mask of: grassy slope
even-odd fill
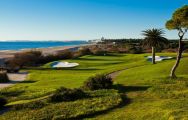
[[[117,90],[99,90],[95,91],[91,91],[86,93],[90,96],[89,97],[82,99],[74,101],[65,102],[53,103],[47,102],[47,98],[39,101],[30,102],[25,104],[18,104],[16,108],[11,110],[0,116],[0,120],[51,120],[74,119],[72,118],[79,119],[86,117],[84,116],[89,116],[98,114],[114,108],[119,106],[121,104],[122,100],[120,95]]]
[[[148,54],[134,55],[129,55],[103,56],[86,56],[73,60],[69,60],[72,62],[77,62],[81,65],[76,68],[68,70],[32,70],[28,82],[21,83],[5,90],[7,93],[18,92],[18,94],[15,94],[16,98],[10,97],[10,101],[24,100],[25,99],[31,100],[31,98],[37,98],[55,90],[57,87],[63,86],[72,88],[81,86],[84,81],[90,76],[99,73],[108,73],[120,69],[129,68],[121,73],[115,80],[117,84],[122,84],[121,89],[122,94],[127,94],[131,101],[130,104],[121,107],[113,110],[104,114],[97,116],[92,119],[105,119],[130,120],[134,119],[139,120],[144,120],[148,119],[157,120],[162,119],[166,120],[170,117],[172,119],[177,117],[177,119],[182,118],[187,118],[188,110],[187,112],[188,92],[188,84],[186,79],[188,78],[187,71],[188,66],[187,64],[188,58],[183,58],[181,65],[178,70],[178,73],[181,79],[175,81],[169,80],[168,81],[166,77],[168,76],[170,68],[171,68],[175,60],[170,60],[161,62],[155,65],[152,65],[143,58]],[[173,56],[176,54],[160,54],[165,55]],[[47,64],[45,67],[49,67]]]
[[[100,115],[92,119],[108,120],[106,119],[117,120],[173,120],[187,120],[188,118],[188,62],[188,58],[183,58],[183,59],[177,73],[180,78],[176,80],[171,80],[166,78],[174,62],[173,60],[167,61],[162,62],[155,65],[148,65],[130,69],[126,70],[120,74],[116,79],[118,83],[124,85],[121,88],[123,93],[126,93],[131,102],[127,105],[117,109],[115,109],[108,113],[103,115]]]

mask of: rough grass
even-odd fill
[[[89,92],[87,93],[91,96],[88,98],[71,102],[67,102],[55,103],[54,104],[50,103],[45,103],[46,101],[43,101],[44,103],[40,102],[27,103],[24,105],[21,104],[21,107],[17,107],[17,109],[13,110],[2,115],[0,117],[1,120],[49,120],[54,119],[52,120],[69,119],[81,119],[81,118],[97,114],[98,113],[106,111],[113,108],[117,107],[122,101],[120,94],[118,94],[116,90],[97,90],[99,91]]]

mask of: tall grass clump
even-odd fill
[[[57,89],[54,93],[49,99],[50,102],[57,102],[68,101],[72,101],[80,99],[86,97],[86,93],[80,89],[69,89],[64,87],[60,87],[62,88]]]
[[[113,83],[112,78],[106,75],[102,74],[101,75],[97,75],[93,77],[88,78],[88,80],[84,82],[84,84],[83,88],[87,90],[95,90],[104,89],[108,89],[112,88]]]

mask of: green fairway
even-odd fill
[[[58,88],[62,86],[69,88],[76,88],[80,87],[87,78],[96,74],[107,73],[111,73],[111,72],[124,69],[124,70],[120,72],[114,80],[115,86],[114,88],[118,89],[123,96],[127,95],[130,103],[123,104],[120,108],[116,108],[100,114],[96,115],[92,118],[86,118],[84,119],[120,120],[154,120],[183,119],[183,120],[188,118],[188,70],[187,72],[188,66],[188,55],[185,53],[177,73],[179,78],[176,80],[171,80],[167,78],[173,65],[175,61],[174,59],[170,60],[166,60],[153,65],[143,57],[147,56],[151,54],[114,54],[106,56],[84,56],[76,59],[68,60],[66,61],[71,62],[75,62],[80,64],[79,66],[71,69],[65,69],[60,70],[50,69],[50,63],[43,66],[41,70],[29,70],[28,80],[11,87],[1,90],[2,94],[8,98],[10,104],[20,104],[39,99],[51,93]],[[172,53],[161,53],[157,55],[170,56],[175,57],[176,54]]]
[[[80,87],[87,78],[96,74],[107,73],[122,69],[127,68],[149,64],[144,57],[146,55],[138,55],[126,54],[128,55],[122,54],[113,54],[109,56],[86,56],[78,58],[79,59],[67,60],[70,62],[75,62],[80,64],[80,66],[71,69],[61,70],[49,69],[50,67],[50,63],[45,65],[46,66],[41,66],[45,69],[39,70],[29,70],[29,72],[28,81],[25,81],[7,89],[4,89],[3,91],[6,95],[6,91],[9,94],[13,93],[16,94],[16,97],[8,96],[10,101],[25,100],[44,96],[62,86],[70,88],[76,88]]]

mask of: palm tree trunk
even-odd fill
[[[172,68],[170,75],[171,78],[177,78],[175,74],[175,72],[178,66],[179,66],[180,60],[182,56],[183,49],[182,48],[182,42],[183,36],[180,36],[179,45],[179,46],[177,54],[176,62]]]
[[[155,64],[155,47],[152,47],[152,63]]]

